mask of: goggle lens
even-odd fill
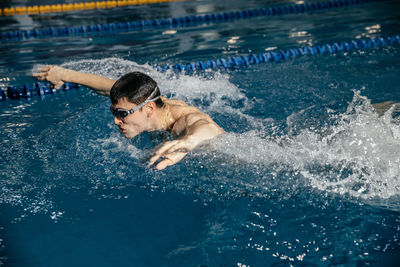
[[[124,118],[129,115],[129,114],[128,110],[116,108],[110,108],[111,111],[114,116],[120,118]]]
[[[155,89],[147,99],[142,103],[138,105],[130,110],[123,109],[119,108],[115,108],[111,107],[110,108],[111,111],[114,116],[120,118],[124,118],[130,114],[131,114],[143,107],[145,104],[156,100],[160,98],[160,96],[153,98],[152,98],[156,91],[157,87]]]

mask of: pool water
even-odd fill
[[[396,266],[400,260],[400,114],[392,109],[379,117],[371,104],[389,101],[400,102],[400,50],[398,46],[300,58],[230,70],[211,70],[195,73],[157,72],[152,66],[204,60],[280,49],[399,34],[399,1],[381,2],[311,13],[237,20],[232,22],[173,29],[157,29],[113,35],[43,39],[0,44],[0,87],[35,82],[30,73],[40,65],[55,64],[116,79],[127,72],[138,70],[153,76],[165,96],[184,100],[210,115],[227,133],[193,151],[179,163],[162,171],[146,167],[155,147],[173,137],[163,132],[144,133],[132,140],[125,140],[114,125],[108,99],[83,88],[40,98],[9,100],[0,103],[1,124],[0,139],[0,265],[9,266],[335,266]],[[218,2],[202,0],[164,3],[98,11],[75,12],[42,16],[1,17],[1,31],[71,25],[83,25],[212,13],[297,3],[301,1],[232,1]]]

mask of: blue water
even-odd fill
[[[124,139],[113,124],[108,99],[85,88],[30,100],[8,100],[0,103],[1,128],[0,135],[0,265],[9,266],[335,266],[396,266],[400,260],[400,125],[398,113],[390,110],[380,117],[375,113],[372,104],[390,100],[400,102],[400,47],[392,47],[308,57],[232,70],[208,71],[194,74],[158,73],[151,66],[212,59],[228,56],[368,37],[399,35],[399,1],[383,1],[375,3],[314,13],[261,18],[175,29],[156,29],[113,36],[71,37],[0,44],[0,87],[33,82],[32,70],[42,64],[60,64],[66,67],[116,78],[132,70],[144,71],[154,77],[165,96],[184,100],[207,113],[226,130],[226,134],[192,152],[181,162],[162,171],[147,168],[147,163],[157,145],[172,137],[163,132],[145,133],[132,140]],[[216,3],[204,0],[127,7],[122,9],[68,13],[42,16],[1,18],[0,31],[10,30],[137,20],[246,9],[300,2],[296,1],[227,1]]]

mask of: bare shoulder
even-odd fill
[[[172,133],[176,134],[178,136],[185,133],[188,127],[192,125],[200,123],[203,124],[212,124],[219,128],[219,126],[214,122],[210,116],[202,112],[196,108],[192,106],[190,106],[186,103],[184,101],[171,99],[162,99],[165,104],[167,104],[168,108],[175,120],[175,123],[172,129]]]

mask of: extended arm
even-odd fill
[[[114,80],[93,74],[78,72],[73,70],[67,69],[57,66],[45,66],[38,69],[36,73],[32,74],[40,80],[46,80],[50,82],[58,89],[66,82],[70,82],[80,84],[88,87],[92,89],[98,93],[104,95],[109,95],[111,88],[115,82]]]
[[[188,114],[179,119],[176,123],[184,127],[184,134],[176,140],[167,142],[161,146],[150,160],[149,165],[154,164],[159,158],[165,158],[155,166],[159,170],[163,169],[178,162],[190,151],[197,147],[200,143],[213,138],[220,134],[224,133],[224,130],[221,128],[206,115],[200,112]]]

